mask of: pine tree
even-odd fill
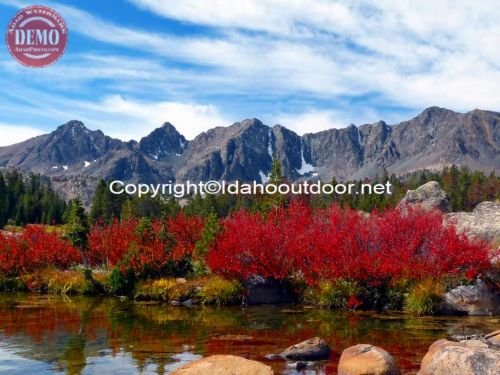
[[[194,253],[193,267],[195,274],[200,275],[207,274],[209,270],[205,262],[205,257],[215,240],[220,229],[218,218],[214,210],[212,210],[207,216],[202,232],[200,240],[196,242],[195,246]]]
[[[278,192],[274,194],[266,194],[258,206],[258,210],[266,213],[273,209],[277,209],[285,205],[286,201],[286,197]],[[284,182],[284,177],[282,173],[282,165],[279,159],[275,158],[272,165],[269,182],[270,184],[274,184],[277,187]]]
[[[106,220],[106,209],[105,205],[107,186],[106,182],[102,178],[98,184],[95,191],[93,200],[91,208],[90,217],[91,221],[95,223],[99,220]]]
[[[122,221],[126,221],[134,217],[134,207],[133,203],[131,199],[126,199],[122,205],[121,212],[121,217],[120,217]]]
[[[284,178],[283,179],[282,166],[281,161],[277,158],[273,158],[273,161],[270,176],[270,182],[276,184],[282,183]]]
[[[87,269],[88,265],[86,254],[88,246],[88,236],[90,229],[89,220],[81,201],[77,198],[71,202],[68,219],[67,229],[68,227],[67,236],[74,247],[80,250],[83,259],[84,265]]]

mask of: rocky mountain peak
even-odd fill
[[[54,133],[62,135],[69,134],[73,136],[77,135],[86,134],[87,134],[91,131],[85,127],[84,123],[78,120],[71,120],[66,123],[62,125],[59,126]]]
[[[15,145],[0,148],[0,167],[18,168],[63,179],[72,176],[84,179],[108,179],[121,178],[128,181],[152,182],[173,180],[182,181],[198,181],[215,180],[268,181],[274,157],[281,161],[284,176],[290,181],[315,178],[327,181],[334,177],[340,180],[374,177],[385,169],[390,173],[402,174],[421,169],[440,169],[447,165],[467,166],[471,169],[499,173],[500,157],[500,113],[476,110],[463,114],[437,107],[430,107],[412,119],[393,125],[381,121],[373,123],[300,135],[280,125],[269,127],[256,118],[246,119],[228,126],[213,128],[188,141],[168,121],[138,142],[125,142],[105,136],[101,131],[90,131],[79,121],[71,121],[59,127],[52,133],[40,136]]]
[[[238,123],[241,125],[241,126],[247,128],[247,127],[260,126],[265,126],[259,119],[255,118],[250,118],[252,119],[246,119]]]
[[[427,108],[423,111],[414,119],[421,124],[424,125],[435,124],[433,123],[439,122],[448,121],[455,118],[461,114],[447,109],[435,106]]]
[[[179,155],[183,153],[187,144],[185,137],[179,133],[175,127],[170,122],[165,122],[161,127],[154,130],[147,136],[141,139],[139,143],[139,149],[148,156],[156,160],[160,160],[172,155]]]

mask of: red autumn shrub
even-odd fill
[[[100,265],[115,266],[120,263],[122,267],[129,268],[137,272],[141,272],[146,269],[149,271],[158,272],[170,261],[178,261],[192,255],[196,243],[201,237],[203,226],[203,219],[199,217],[188,217],[182,213],[165,221],[158,220],[151,223],[151,228],[147,228],[146,233],[138,233],[139,221],[134,219],[122,222],[116,221],[106,226],[95,225],[89,235],[89,245],[88,256],[91,264],[95,266]]]
[[[12,235],[8,234],[2,234],[0,231],[0,274],[11,275],[16,275],[20,269],[22,269],[25,263],[25,249],[21,245],[19,240]]]
[[[216,241],[216,245],[210,251],[207,258],[208,265],[214,271],[235,277],[247,277],[254,274],[282,279],[290,275],[293,270],[297,268],[297,252],[293,251],[300,246],[300,239],[298,234],[309,227],[310,215],[300,205],[294,205],[287,211],[281,209],[271,212],[266,219],[259,213],[250,213],[246,211],[240,211],[223,221],[223,232]]]
[[[125,256],[136,237],[135,231],[137,227],[138,221],[134,219],[121,222],[116,220],[112,223],[106,226],[96,225],[92,228],[88,238],[89,242],[89,248],[87,254],[90,264],[94,266],[101,265],[114,266]]]
[[[441,213],[409,209],[403,211],[395,209],[369,215],[350,209],[341,209],[337,206],[315,211],[300,203],[294,203],[287,209],[279,208],[264,219],[259,213],[239,212],[223,221],[223,229],[208,256],[208,264],[213,271],[232,277],[245,277],[255,274],[283,279],[294,273],[302,274],[309,284],[314,284],[320,280],[332,281],[341,277],[347,279],[374,282],[404,279],[417,280],[429,277],[439,277],[446,274],[463,275],[471,278],[490,267],[487,244],[469,239],[464,234],[458,234],[453,226],[445,226]]]
[[[244,278],[254,274],[281,279],[294,275],[302,275],[308,284],[313,285],[322,280],[333,281],[341,278],[366,282],[373,284],[401,280],[418,280],[446,275],[464,275],[471,279],[491,266],[488,245],[459,234],[452,225],[444,225],[441,213],[407,209],[403,211],[395,209],[367,214],[335,206],[314,211],[308,206],[295,201],[287,209],[279,208],[266,215],[241,210],[221,221],[221,230],[207,255],[206,261],[212,271],[231,277]],[[141,229],[138,220],[116,221],[106,226],[94,226],[89,235],[88,259],[92,265],[122,266],[139,273],[144,271],[159,272],[192,256],[197,242],[201,239],[204,223],[202,218],[180,214],[167,220],[151,222]],[[43,227],[28,226],[21,235],[0,235],[0,272],[15,275],[48,265],[64,268],[81,261],[81,255],[55,233],[46,233]]]
[[[28,225],[21,235],[0,235],[0,271],[7,275],[17,275],[50,265],[63,269],[81,262],[81,256],[79,252],[66,241],[62,239],[54,232],[48,233],[43,226],[32,225]]]
[[[181,213],[169,219],[167,223],[168,232],[172,235],[175,243],[172,253],[172,258],[175,260],[179,260],[186,257],[190,257],[193,253],[196,242],[200,240],[205,221],[201,217],[193,216],[187,216]]]

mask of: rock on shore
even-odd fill
[[[255,275],[243,281],[243,284],[246,290],[246,303],[250,305],[275,304],[282,304],[291,303],[293,300],[286,288],[281,281],[276,280],[272,278],[265,278],[259,275]]]
[[[399,375],[400,371],[393,357],[383,349],[379,347],[367,344],[357,344],[359,345],[352,346],[344,350],[341,355],[338,367],[338,375],[362,375],[366,374],[375,375]]]
[[[444,295],[440,309],[442,313],[449,314],[486,315],[495,315],[500,314],[500,292],[492,287],[481,281],[478,281],[475,285],[459,286],[451,290]]]
[[[191,362],[174,371],[171,375],[198,375],[200,374],[207,375],[272,375],[273,371],[270,367],[259,362],[232,355],[214,355]]]
[[[433,343],[424,357],[418,375],[498,375],[500,367],[500,350],[489,347],[487,343],[479,340],[466,340],[459,342],[455,342],[442,339]]]

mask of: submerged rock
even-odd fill
[[[273,373],[271,367],[259,362],[232,355],[214,355],[191,362],[172,372],[172,375],[197,375],[201,374],[206,375],[272,375]]]
[[[386,351],[382,348],[367,344],[357,344],[359,345],[351,346],[343,351],[339,361],[338,370],[338,375],[363,375],[367,374],[374,375],[399,375],[400,371],[393,357]]]
[[[487,344],[478,340],[465,340],[461,342],[454,342],[442,339],[433,343],[424,357],[418,375],[497,375],[500,368],[500,350],[489,348]]]
[[[442,313],[451,314],[486,315],[493,315],[500,314],[500,292],[492,287],[481,281],[479,281],[474,285],[456,287],[445,294],[440,309]]]
[[[281,281],[279,281],[272,278],[266,278],[256,275],[245,280],[243,284],[246,290],[246,303],[250,305],[273,304],[283,304],[292,302],[292,298]]]
[[[414,190],[408,190],[405,196],[398,205],[398,207],[413,206],[419,206],[428,210],[437,209],[443,212],[450,212],[450,204],[449,199],[445,191],[440,186],[438,182],[434,181],[430,181]]]
[[[303,361],[313,361],[329,359],[328,358],[330,354],[331,350],[327,343],[322,339],[318,337],[315,337],[291,346],[281,353],[281,356],[288,359]]]

